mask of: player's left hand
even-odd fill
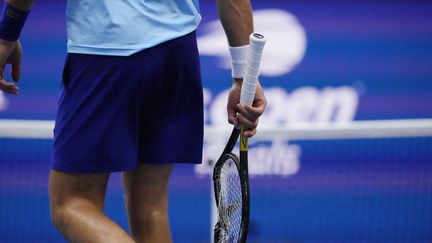
[[[19,80],[20,76],[20,70],[22,54],[22,49],[21,45],[19,41],[14,41],[14,42],[2,40],[0,38],[0,90],[6,93],[11,94],[18,94],[19,90],[16,84]],[[7,82],[4,77],[5,67],[8,64],[12,64],[12,69],[11,74],[13,82]]]
[[[252,106],[240,104],[241,81],[235,80],[233,84],[229,94],[227,107],[228,115],[228,120],[230,124],[236,125],[243,125],[245,128],[243,135],[249,138],[255,135],[258,124],[259,117],[262,115],[266,107],[267,103],[262,87],[258,81],[257,83],[255,97]]]

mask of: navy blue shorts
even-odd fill
[[[126,171],[135,169],[138,163],[156,164],[179,163],[200,163],[202,159],[203,133],[203,102],[199,60],[195,32],[185,36],[169,41],[127,57],[77,54],[68,54],[63,72],[63,79],[54,134],[52,169],[66,172],[87,173]]]

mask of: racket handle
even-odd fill
[[[240,103],[247,105],[252,105],[255,95],[256,86],[258,79],[261,60],[264,47],[266,40],[263,35],[256,33],[252,33],[249,38],[250,41],[249,46],[246,63],[246,68],[244,76],[243,81],[240,98]]]

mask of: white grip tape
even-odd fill
[[[240,103],[246,105],[252,105],[255,96],[256,84],[258,80],[260,65],[263,51],[266,40],[261,34],[255,33],[251,34],[249,39],[250,41],[247,57],[246,64],[246,68],[244,76],[240,98]]]

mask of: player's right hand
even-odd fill
[[[241,125],[245,126],[244,136],[249,138],[255,135],[258,124],[259,117],[262,115],[266,107],[267,103],[263,90],[259,82],[257,83],[254,101],[252,106],[240,104],[240,97],[242,81],[240,80],[234,80],[233,84],[229,93],[228,102],[227,104],[228,122],[236,126]]]
[[[11,94],[18,94],[19,90],[16,84],[19,80],[20,76],[21,63],[22,55],[22,49],[21,45],[19,41],[14,41],[14,42],[2,40],[0,38],[0,90],[6,93]],[[13,82],[6,82],[4,73],[5,71],[5,66],[10,63],[12,67],[11,74]]]

